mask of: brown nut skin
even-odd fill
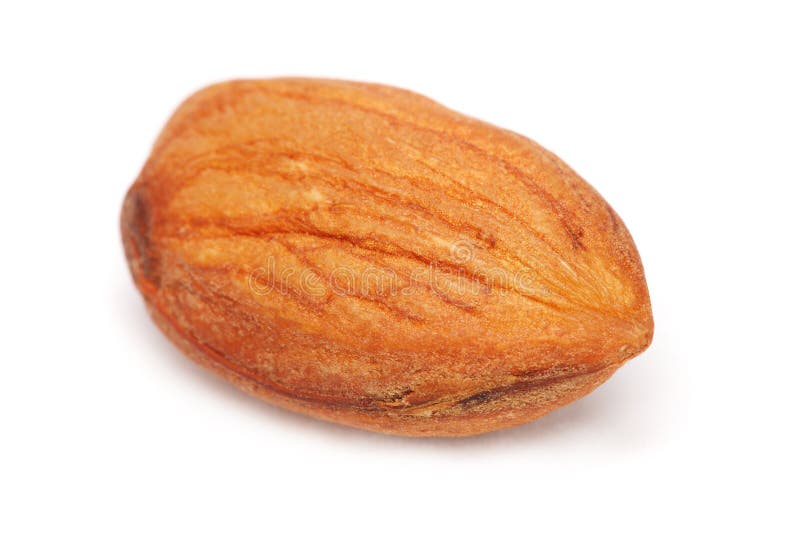
[[[411,436],[465,436],[525,423],[591,392],[628,359],[643,351],[652,340],[653,324],[647,287],[637,250],[624,224],[598,193],[558,158],[527,138],[459,114],[413,92],[375,84],[313,79],[275,79],[220,83],[199,91],[182,104],[161,133],[144,168],[125,198],[121,220],[124,247],[133,277],[155,322],[190,358],[255,396],[300,413],[374,431]]]

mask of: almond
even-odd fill
[[[648,347],[654,331],[648,292],[638,252],[623,222],[597,192],[555,156],[527,138],[457,113],[417,94],[386,86],[333,80],[277,79],[220,83],[199,91],[182,104],[161,133],[145,166],[125,198],[121,220],[123,243],[132,275],[155,322],[190,358],[250,393],[285,408],[335,422],[386,433],[417,436],[466,436],[529,422],[592,391],[625,362]]]

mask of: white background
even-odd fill
[[[518,4],[351,3],[336,1],[314,5],[289,2],[150,4],[4,2],[0,12],[0,133],[2,245],[2,369],[0,373],[0,532],[20,532],[467,531],[590,532],[693,531],[726,526],[768,532],[798,532],[798,282],[798,180],[800,176],[800,19],[791,2],[621,4],[609,2]],[[208,83],[234,77],[269,77],[284,75],[326,76],[380,82],[414,89],[451,107],[530,136],[558,154],[599,190],[623,217],[640,248],[651,291],[656,327],[654,344],[592,395],[526,426],[462,440],[413,440],[372,434],[296,416],[251,398],[196,367],[168,343],[149,320],[125,266],[118,230],[120,204],[166,118],[185,96]]]

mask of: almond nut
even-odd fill
[[[372,84],[309,78],[226,82],[199,91],[180,106],[161,133],[142,172],[127,194],[121,217],[122,236],[130,270],[155,322],[190,358],[253,395],[289,409],[332,421],[385,433],[420,436],[465,436],[525,423],[589,393],[652,341],[653,324],[647,287],[637,250],[624,224],[601,196],[558,158],[527,138],[459,114],[413,92]]]

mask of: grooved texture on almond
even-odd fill
[[[254,395],[293,410],[340,423],[392,434],[435,436],[471,435],[527,422],[588,393],[651,342],[653,326],[648,293],[638,253],[622,221],[597,192],[555,156],[527,138],[452,111],[418,94],[386,86],[333,80],[277,79],[223,83],[204,89],[185,101],[166,125],[140,175],[125,199],[121,222],[124,247],[133,277],[156,323],[189,357]]]

